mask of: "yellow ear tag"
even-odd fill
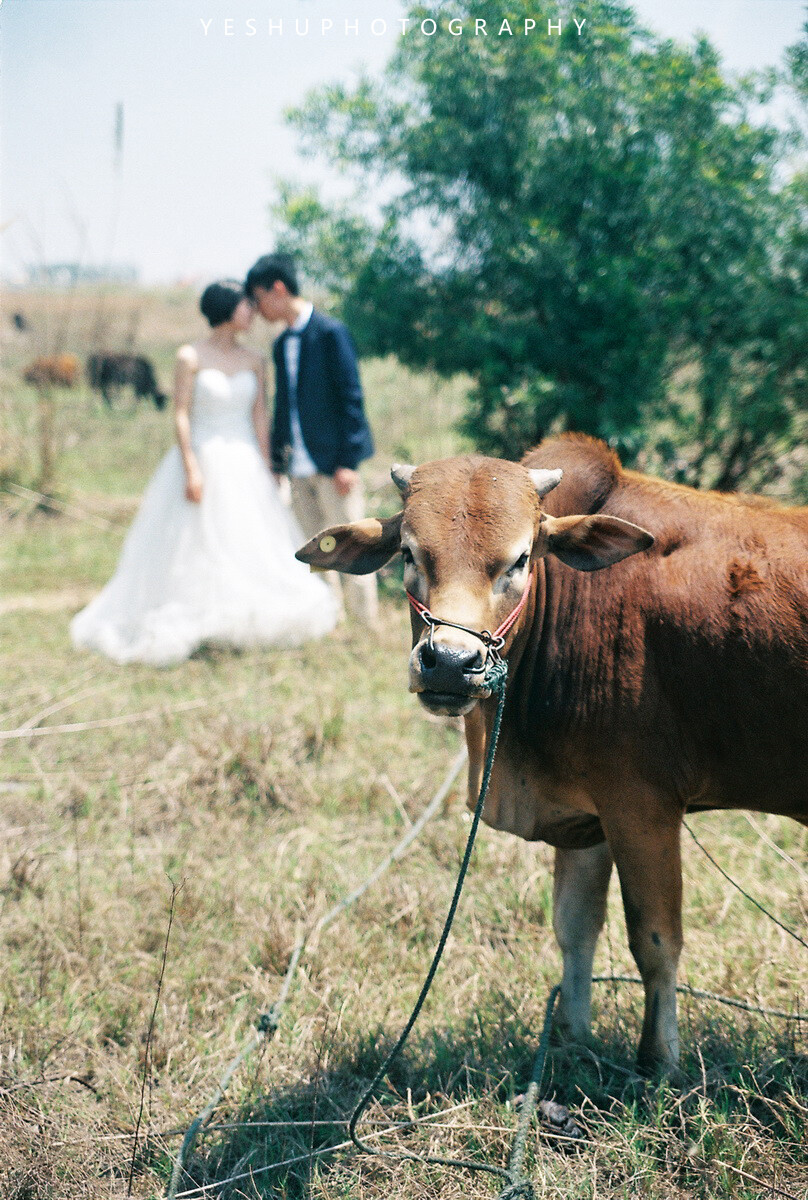
[[[337,543],[335,537],[331,535],[326,535],[320,539],[319,546],[320,551],[327,554],[334,551]]]

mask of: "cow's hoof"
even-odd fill
[[[553,1039],[556,1043],[590,1045],[592,1041],[591,1029],[584,1023],[568,1021],[562,1012],[558,1012],[554,1018],[552,1029]]]
[[[637,1064],[638,1073],[648,1079],[666,1084],[675,1089],[680,1089],[686,1086],[689,1081],[677,1062],[661,1056],[659,1054],[645,1053],[641,1049],[638,1055]]]

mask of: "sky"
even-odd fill
[[[395,47],[407,5],[396,0],[0,0],[0,268],[6,280],[21,281],[29,264],[80,259],[89,264],[120,262],[135,265],[144,283],[187,281],[198,284],[222,275],[241,277],[256,256],[272,248],[267,211],[276,178],[315,182],[330,196],[342,186],[330,167],[300,156],[295,132],[284,122],[284,111],[322,82],[354,80],[361,69],[378,74]],[[806,0],[636,0],[634,7],[645,24],[661,34],[689,41],[697,30],[706,31],[721,52],[728,70],[738,71],[779,63],[784,48],[795,41],[806,18]],[[123,153],[116,172],[113,135],[116,105],[124,111]],[[525,14],[544,22],[555,13],[554,3],[525,1]]]

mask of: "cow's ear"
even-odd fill
[[[631,523],[616,517],[598,515],[555,517],[546,516],[541,526],[547,537],[547,549],[567,565],[581,571],[594,571],[613,564],[640,551],[647,549],[653,544],[654,538],[649,532]]]
[[[320,570],[331,570],[358,575],[368,574],[379,569],[400,550],[400,531],[403,512],[384,520],[369,518],[350,524],[331,527],[321,532],[296,552],[296,558]]]

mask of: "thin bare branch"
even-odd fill
[[[135,1130],[127,1187],[127,1196],[131,1196],[140,1129],[144,1110],[146,1086],[150,1071],[152,1038],[165,974],[170,936],[173,923],[177,895],[184,885],[184,881],[178,884],[171,880],[172,888],[169,907],[169,912],[161,962],[157,983],[155,999],[148,1027],[145,1047],[143,1072],[138,1115]]]

